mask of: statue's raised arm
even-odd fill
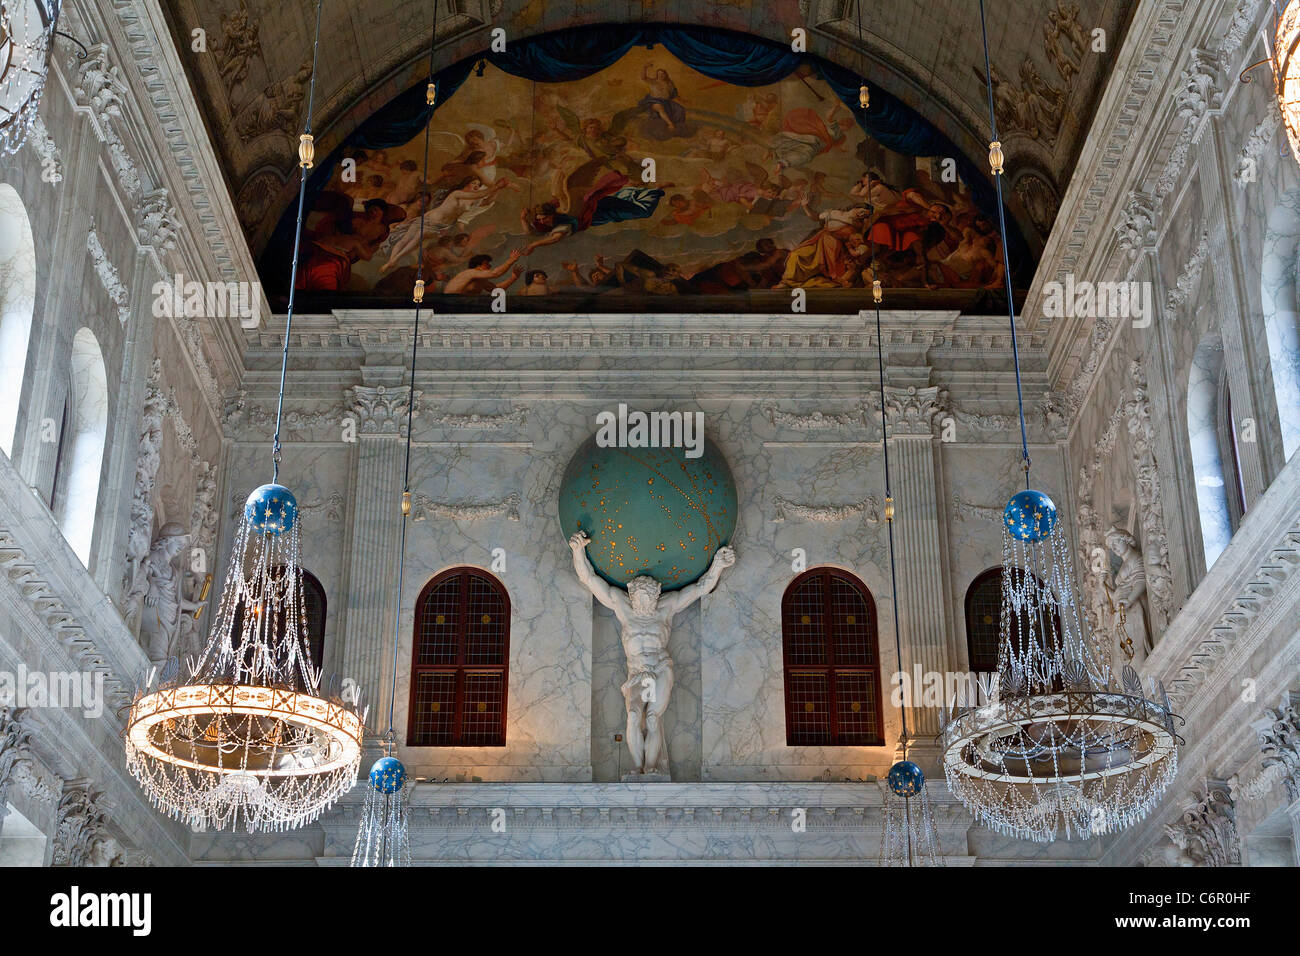
[[[716,552],[709,568],[699,580],[678,591],[666,594],[661,600],[661,605],[671,614],[676,614],[710,592],[717,586],[724,570],[735,564],[736,558],[734,550],[730,547],[724,546]]]
[[[617,613],[626,608],[626,598],[623,597],[621,606],[618,598],[623,596],[595,572],[586,554],[586,548],[590,541],[589,535],[582,531],[578,531],[567,540],[573,556],[574,569],[580,581],[600,603]]]

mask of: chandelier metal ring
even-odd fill
[[[1154,701],[1123,694],[1087,691],[1000,700],[956,714],[944,729],[942,739],[945,756],[945,771],[971,778],[995,781],[1009,785],[1034,785],[1089,782],[1112,776],[1136,773],[1169,759],[1176,751],[1177,737],[1172,728],[1173,716]],[[1120,750],[1113,746],[1089,746],[1082,741],[1075,751],[1083,755],[1082,769],[1046,776],[1029,772],[1018,774],[1011,769],[1018,762],[1026,763],[1035,757],[1019,754],[1009,757],[1004,753],[996,768],[982,755],[978,743],[992,736],[1003,739],[1028,736],[1034,727],[1047,724],[1051,732],[1072,725],[1116,725],[1130,730],[1109,735],[1111,740],[1123,738],[1140,746],[1127,748],[1128,758],[1116,760]],[[1101,766],[1088,766],[1091,755],[1108,758]],[[1106,737],[1100,730],[1090,736],[1096,740]]]
[[[358,715],[342,705],[304,693],[255,685],[197,684],[163,689],[135,700],[129,712],[126,733],[129,749],[135,751],[135,759],[150,759],[200,772],[228,775],[251,772],[245,762],[229,766],[192,759],[194,746],[189,757],[176,753],[175,725],[187,718],[247,718],[271,720],[292,731],[307,731],[311,741],[297,747],[275,748],[282,756],[295,757],[292,763],[256,768],[256,774],[270,783],[274,778],[326,774],[349,767],[353,775],[360,756],[363,728]],[[155,730],[161,726],[171,733],[171,753],[156,739]],[[310,747],[313,755],[324,754],[324,759],[296,759],[297,752]],[[282,739],[298,736],[292,733],[282,735]],[[229,746],[220,749],[231,753]],[[350,782],[340,793],[350,788]]]

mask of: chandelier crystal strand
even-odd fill
[[[921,768],[906,758],[909,739],[906,707],[909,695],[900,693],[901,735],[901,759],[892,766],[883,789],[884,811],[878,861],[881,866],[943,866],[943,859],[925,787],[925,777]],[[891,599],[896,657],[900,680],[900,692],[905,690],[906,671],[902,658],[893,524],[895,509],[892,493],[885,397],[882,326],[880,308],[884,293],[876,276],[873,244],[871,268],[876,330],[884,478],[884,516],[887,529],[890,564]]]
[[[185,681],[178,680],[179,665],[172,657],[157,682],[152,672],[130,707],[125,734],[125,763],[157,809],[200,830],[244,827],[250,832],[284,831],[310,823],[356,783],[365,715],[336,696],[320,694],[321,674],[310,658],[302,574],[299,511],[293,492],[278,483],[281,449],[280,436],[307,172],[312,159],[310,125],[313,96],[309,94],[307,124],[300,145],[300,194],[272,460],[272,481],[251,492],[235,534],[231,558],[214,623]],[[311,90],[313,95],[322,6],[318,1]]]
[[[407,805],[413,788],[406,788],[406,768],[393,754],[396,738],[394,723],[398,657],[401,627],[400,613],[407,531],[411,508],[410,471],[416,369],[420,334],[420,313],[425,291],[425,282],[423,278],[426,194],[422,192],[416,272],[412,295],[415,308],[410,366],[403,487],[400,507],[399,558],[396,585],[397,612],[393,637],[388,724],[384,739],[384,755],[372,767],[368,777],[367,794],[351,863],[353,867],[411,866]],[[433,6],[433,28],[430,42],[426,99],[428,118],[425,128],[423,180],[428,182],[430,133],[439,89],[433,72],[437,33],[437,2]]]
[[[63,0],[0,0],[0,155],[13,155],[21,148],[37,115],[47,78],[52,44]]]
[[[1143,819],[1177,774],[1177,736],[1168,697],[1157,683],[1145,694],[1136,671],[1126,666],[1116,689],[1110,668],[1087,633],[1074,591],[1074,566],[1055,505],[1046,494],[1032,489],[1002,188],[1004,156],[997,134],[983,0],[980,4],[991,134],[990,163],[995,182],[1019,414],[1022,463],[1027,488],[1013,496],[1004,509],[998,683],[987,701],[955,702],[951,719],[945,713],[941,733],[945,774],[951,791],[983,825],[1001,833],[1038,842],[1116,832]]]

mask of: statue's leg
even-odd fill
[[[667,661],[656,669],[656,679],[654,699],[648,703],[646,713],[645,771],[669,774],[669,761],[662,719],[668,705],[674,681],[674,675],[671,661]]]
[[[645,772],[645,744],[643,727],[645,715],[645,703],[640,698],[640,684],[629,681],[622,689],[624,694],[627,718],[626,727],[626,740],[632,759],[632,769],[636,772]]]

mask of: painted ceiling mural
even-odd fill
[[[646,300],[654,310],[682,311],[701,296],[725,296],[734,311],[788,310],[792,288],[808,290],[811,308],[845,312],[860,309],[873,266],[895,305],[999,309],[1005,276],[991,197],[968,160],[883,91],[872,91],[884,120],[856,108],[857,78],[754,38],[669,29],[633,34],[608,27],[533,40],[504,67],[481,61],[440,77],[440,103],[428,125],[429,177],[423,176],[426,115],[423,86],[392,104],[332,156],[313,176],[298,286],[305,297],[363,304],[410,301],[423,222],[424,272],[430,293],[451,298],[509,290],[512,311],[522,308],[514,297],[562,299],[569,310],[628,311]],[[263,261],[263,273],[273,280],[292,232],[291,208]],[[1033,264],[1020,262],[1016,286]]]

